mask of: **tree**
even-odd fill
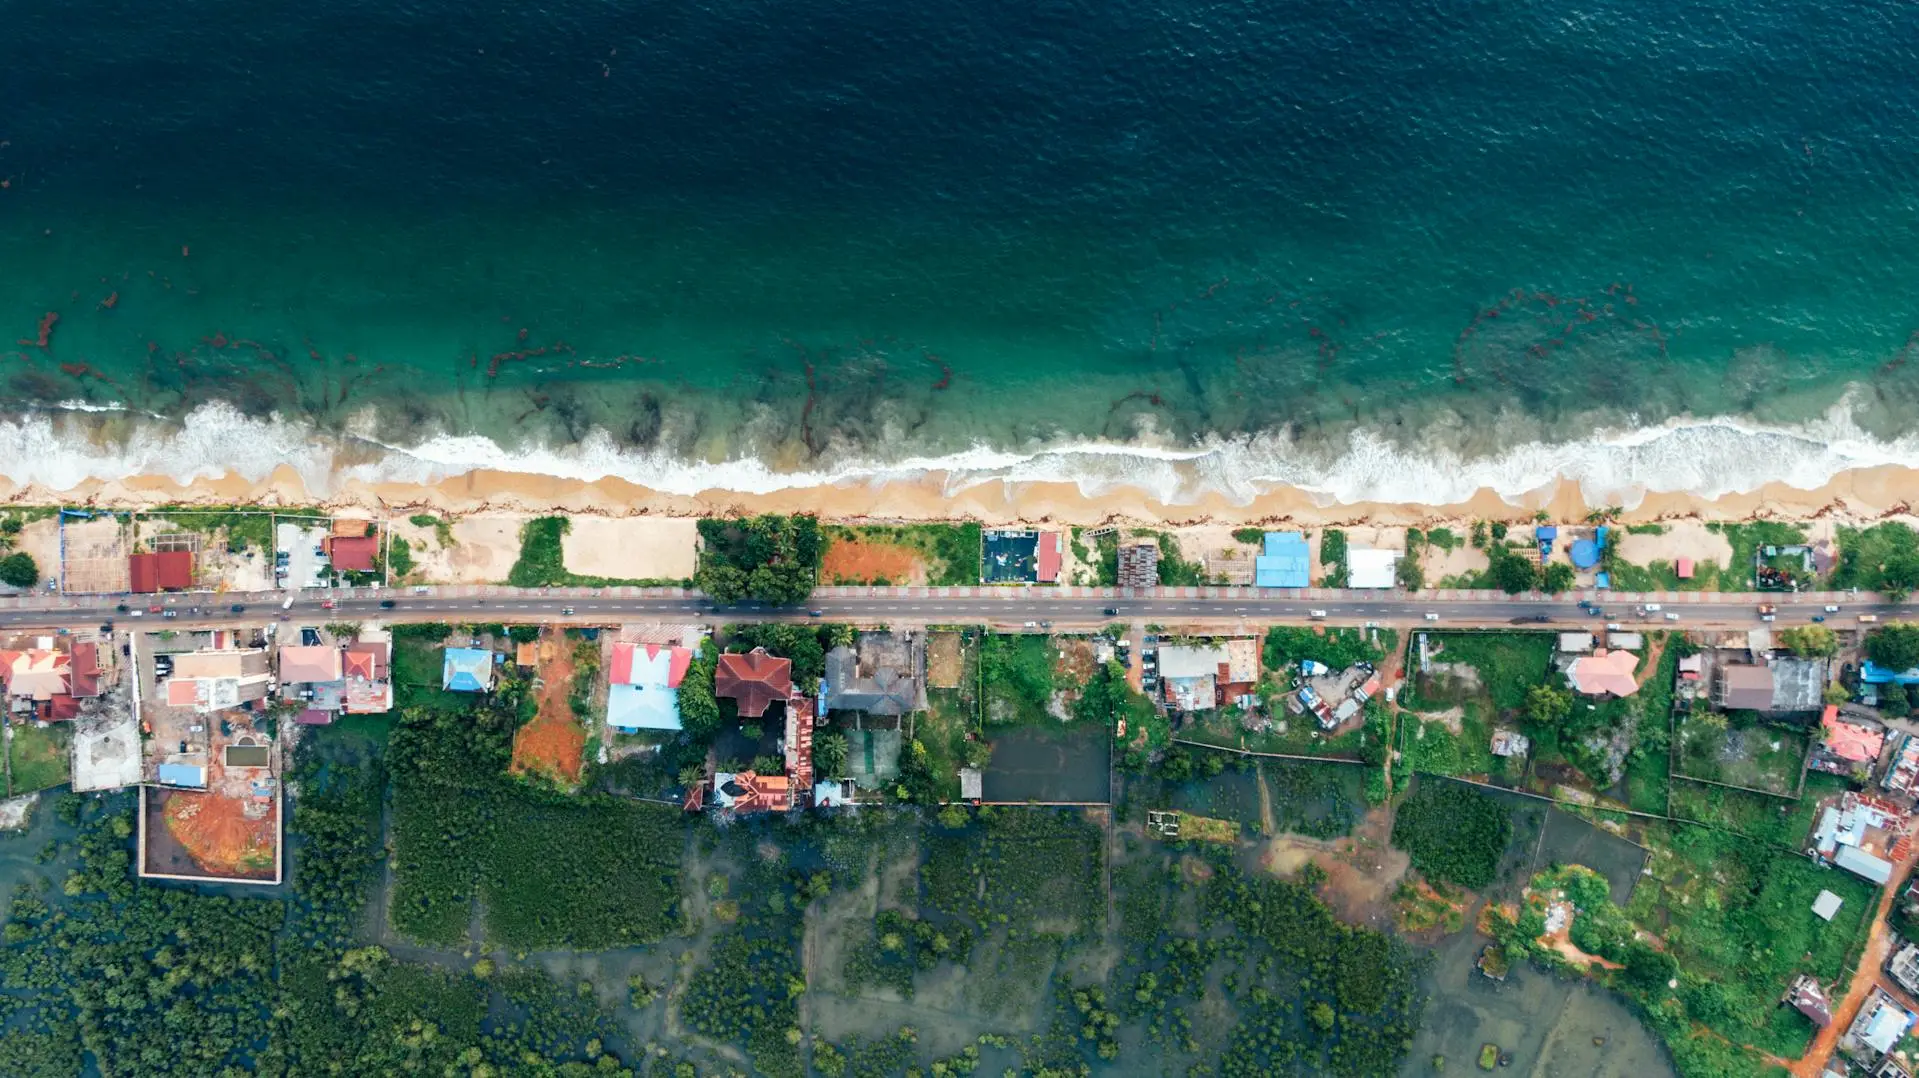
[[[0,560],[0,582],[18,588],[31,588],[39,582],[40,576],[37,565],[32,557],[24,552],[16,552]]]
[[[1542,726],[1553,726],[1564,722],[1571,713],[1573,698],[1571,693],[1548,685],[1540,685],[1532,688],[1527,694],[1526,707],[1527,718],[1532,722]]]
[[[1546,567],[1543,576],[1542,590],[1554,594],[1560,594],[1572,588],[1575,582],[1574,569],[1569,564],[1555,562]]]
[[[1831,657],[1838,653],[1838,645],[1836,635],[1832,629],[1822,625],[1790,626],[1777,634],[1778,641],[1797,655],[1804,657]]]
[[[1504,551],[1500,548],[1493,548],[1493,557],[1489,572],[1493,585],[1510,594],[1517,594],[1536,588],[1539,583],[1539,570],[1532,560],[1520,555]]]
[[[717,663],[717,649],[710,639],[702,643],[701,650],[689,666],[680,686],[678,701],[683,730],[696,741],[709,741],[720,728],[721,716],[714,690],[714,681]]]
[[[813,760],[816,776],[827,779],[836,778],[844,775],[848,754],[848,741],[843,733],[831,732],[816,736],[813,747]]]
[[[1425,586],[1425,574],[1417,551],[1409,541],[1408,550],[1396,565],[1396,582],[1402,588],[1408,591],[1422,590]]]
[[[1866,638],[1865,647],[1868,658],[1878,665],[1896,671],[1904,671],[1919,666],[1919,624],[1903,622],[1884,625],[1872,631]],[[4,561],[0,561],[0,568],[4,568]]]
[[[1841,684],[1834,682],[1827,685],[1823,691],[1822,698],[1824,703],[1832,705],[1843,705],[1851,701],[1851,693]]]
[[[1883,713],[1892,717],[1902,717],[1910,713],[1910,695],[1905,685],[1893,681],[1881,689],[1879,694],[1880,708]]]

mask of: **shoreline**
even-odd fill
[[[913,522],[965,520],[991,525],[1042,524],[1089,526],[1111,523],[1174,526],[1197,525],[1418,526],[1474,519],[1524,521],[1543,509],[1556,523],[1578,523],[1600,505],[1589,502],[1578,481],[1562,478],[1514,498],[1484,487],[1463,501],[1436,503],[1368,501],[1323,503],[1315,492],[1284,486],[1242,501],[1214,493],[1172,503],[1141,487],[1122,484],[1090,494],[1071,482],[991,480],[949,490],[949,473],[929,472],[915,479],[839,483],[751,493],[715,488],[692,494],[667,493],[611,476],[593,481],[482,468],[427,483],[340,481],[332,491],[313,492],[293,466],[283,464],[259,482],[233,472],[186,482],[153,473],[114,480],[88,480],[68,488],[0,479],[0,503],[21,506],[63,505],[136,510],[174,504],[313,508],[393,514],[425,510],[458,517],[486,512],[624,517],[694,517],[763,512],[812,512],[831,522]],[[1820,487],[1806,489],[1775,481],[1754,491],[1708,496],[1677,492],[1646,492],[1614,517],[1621,524],[1682,520],[1739,521],[1752,519],[1870,521],[1908,513],[1919,488],[1919,467],[1881,465],[1842,472]]]

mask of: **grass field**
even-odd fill
[[[32,725],[10,723],[11,739],[9,747],[12,784],[11,793],[16,795],[52,787],[70,781],[71,728],[66,724],[53,724],[43,728]]]

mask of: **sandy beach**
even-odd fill
[[[1395,502],[1326,503],[1309,491],[1282,487],[1241,503],[1218,495],[1170,504],[1139,488],[1120,486],[1090,494],[1072,483],[990,482],[950,491],[945,474],[934,472],[912,481],[842,484],[749,494],[715,488],[695,495],[666,494],[616,478],[588,481],[479,469],[433,484],[343,482],[337,489],[315,494],[291,467],[280,467],[260,483],[235,475],[183,484],[159,475],[86,482],[69,489],[0,482],[0,502],[21,505],[62,504],[131,509],[171,504],[297,506],[396,515],[426,511],[462,517],[492,512],[512,514],[559,512],[580,516],[681,518],[756,512],[813,512],[835,521],[903,521],[969,519],[991,524],[1030,523],[1089,525],[1118,522],[1152,525],[1253,525],[1423,527],[1475,519],[1528,521],[1541,509],[1557,522],[1580,522],[1592,508],[1576,484],[1565,480],[1511,499],[1486,489],[1465,500],[1438,504]],[[1812,490],[1772,482],[1756,491],[1709,499],[1681,493],[1646,493],[1617,516],[1622,523],[1698,520],[1792,519],[1872,520],[1908,512],[1919,491],[1919,468],[1883,466],[1847,472]],[[432,540],[431,530],[412,529],[409,538]]]

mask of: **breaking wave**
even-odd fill
[[[1168,506],[1219,498],[1242,504],[1281,487],[1302,490],[1323,506],[1367,501],[1435,505],[1460,503],[1487,489],[1510,501],[1562,480],[1576,481],[1589,504],[1634,507],[1648,493],[1683,493],[1709,498],[1755,490],[1768,482],[1815,490],[1847,470],[1883,465],[1919,465],[1919,439],[1881,440],[1860,430],[1843,400],[1820,419],[1789,427],[1733,418],[1685,419],[1558,442],[1532,441],[1489,455],[1463,455],[1443,444],[1443,431],[1416,449],[1360,430],[1336,448],[1310,447],[1280,434],[1215,440],[1187,449],[1070,441],[1019,449],[978,445],[961,451],[888,460],[850,455],[827,467],[780,471],[752,457],[705,463],[621,446],[602,433],[565,446],[509,448],[481,435],[435,435],[411,445],[389,445],[366,434],[341,437],[295,421],[250,418],[223,404],[208,404],[175,424],[118,411],[111,417],[74,411],[37,413],[0,422],[0,477],[53,492],[138,476],[163,476],[181,484],[234,475],[257,483],[289,467],[316,499],[333,496],[347,484],[432,484],[481,469],[590,482],[613,477],[670,495],[730,492],[748,495],[819,486],[903,482],[933,483],[950,493],[988,483],[1072,483],[1087,497],[1130,489]]]

